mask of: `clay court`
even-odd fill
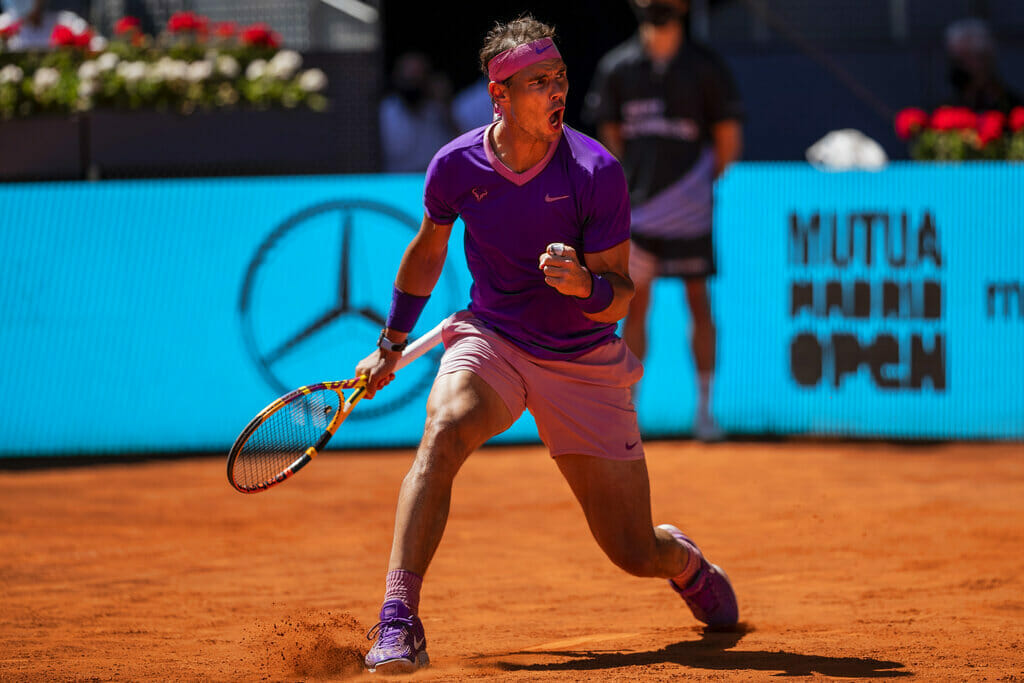
[[[456,482],[448,530],[428,575],[421,608],[433,666],[415,675],[417,680],[760,680],[817,678],[1024,681],[1024,460],[1020,444],[899,446],[870,443],[745,443],[705,446],[686,441],[648,444],[655,521],[677,522],[730,574],[739,596],[742,627],[737,633],[705,633],[662,581],[631,578],[608,563],[591,539],[572,495],[545,453],[535,446],[484,449],[469,460]],[[9,681],[92,680],[331,680],[364,676],[360,662],[382,593],[396,493],[412,452],[328,453],[283,486],[247,497],[228,487],[222,457],[0,472],[0,638],[0,679]]]

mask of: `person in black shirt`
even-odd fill
[[[996,43],[987,22],[977,17],[955,21],[947,27],[945,37],[948,71],[947,75],[952,92],[944,104],[967,107],[975,111],[996,110],[1008,115],[1013,108],[1022,104],[1020,96],[1009,88],[999,73],[996,64]]]
[[[659,276],[683,278],[693,324],[691,342],[698,376],[699,392],[693,434],[703,440],[718,440],[722,435],[710,410],[710,395],[715,363],[716,336],[706,282],[716,271],[711,237],[713,181],[740,155],[742,144],[742,104],[733,78],[723,61],[709,49],[687,40],[684,22],[688,7],[687,0],[634,0],[640,23],[638,34],[602,57],[585,104],[584,116],[596,126],[599,138],[620,160],[626,173],[632,206],[630,274],[636,289],[622,335],[632,351],[642,359],[646,351],[646,321],[652,281]]]

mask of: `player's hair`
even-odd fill
[[[526,12],[513,20],[505,23],[497,22],[486,35],[479,56],[481,70],[486,76],[488,72],[488,63],[499,54],[511,48],[545,38],[555,38],[555,28],[539,21]]]

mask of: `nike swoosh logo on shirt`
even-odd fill
[[[549,203],[568,198],[570,196],[566,195],[561,196],[553,197],[546,193],[545,197],[545,201]]]
[[[626,444],[626,448],[627,450],[631,450],[639,443],[638,441],[634,441],[634,442]]]

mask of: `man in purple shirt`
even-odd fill
[[[737,623],[737,600],[723,571],[705,560],[696,545],[672,525],[652,526],[647,469],[630,388],[642,375],[641,364],[616,334],[616,323],[625,316],[634,289],[629,276],[629,203],[624,175],[617,161],[597,142],[563,125],[567,86],[566,67],[553,41],[554,30],[528,16],[492,28],[479,56],[499,118],[493,123],[456,138],[436,154],[427,171],[424,221],[405,253],[396,278],[391,311],[375,352],[356,365],[357,376],[368,376],[367,399],[391,380],[406,340],[441,273],[453,224],[460,215],[465,225],[465,253],[473,279],[469,309],[454,315],[443,331],[445,353],[427,405],[427,422],[417,455],[400,491],[384,602],[366,663],[370,671],[410,671],[429,663],[423,626],[417,615],[422,578],[441,539],[447,519],[453,479],[470,452],[506,429],[527,409],[533,414],[541,437],[579,501],[596,541],[614,563],[633,575],[666,578],[701,622],[725,628]]]

